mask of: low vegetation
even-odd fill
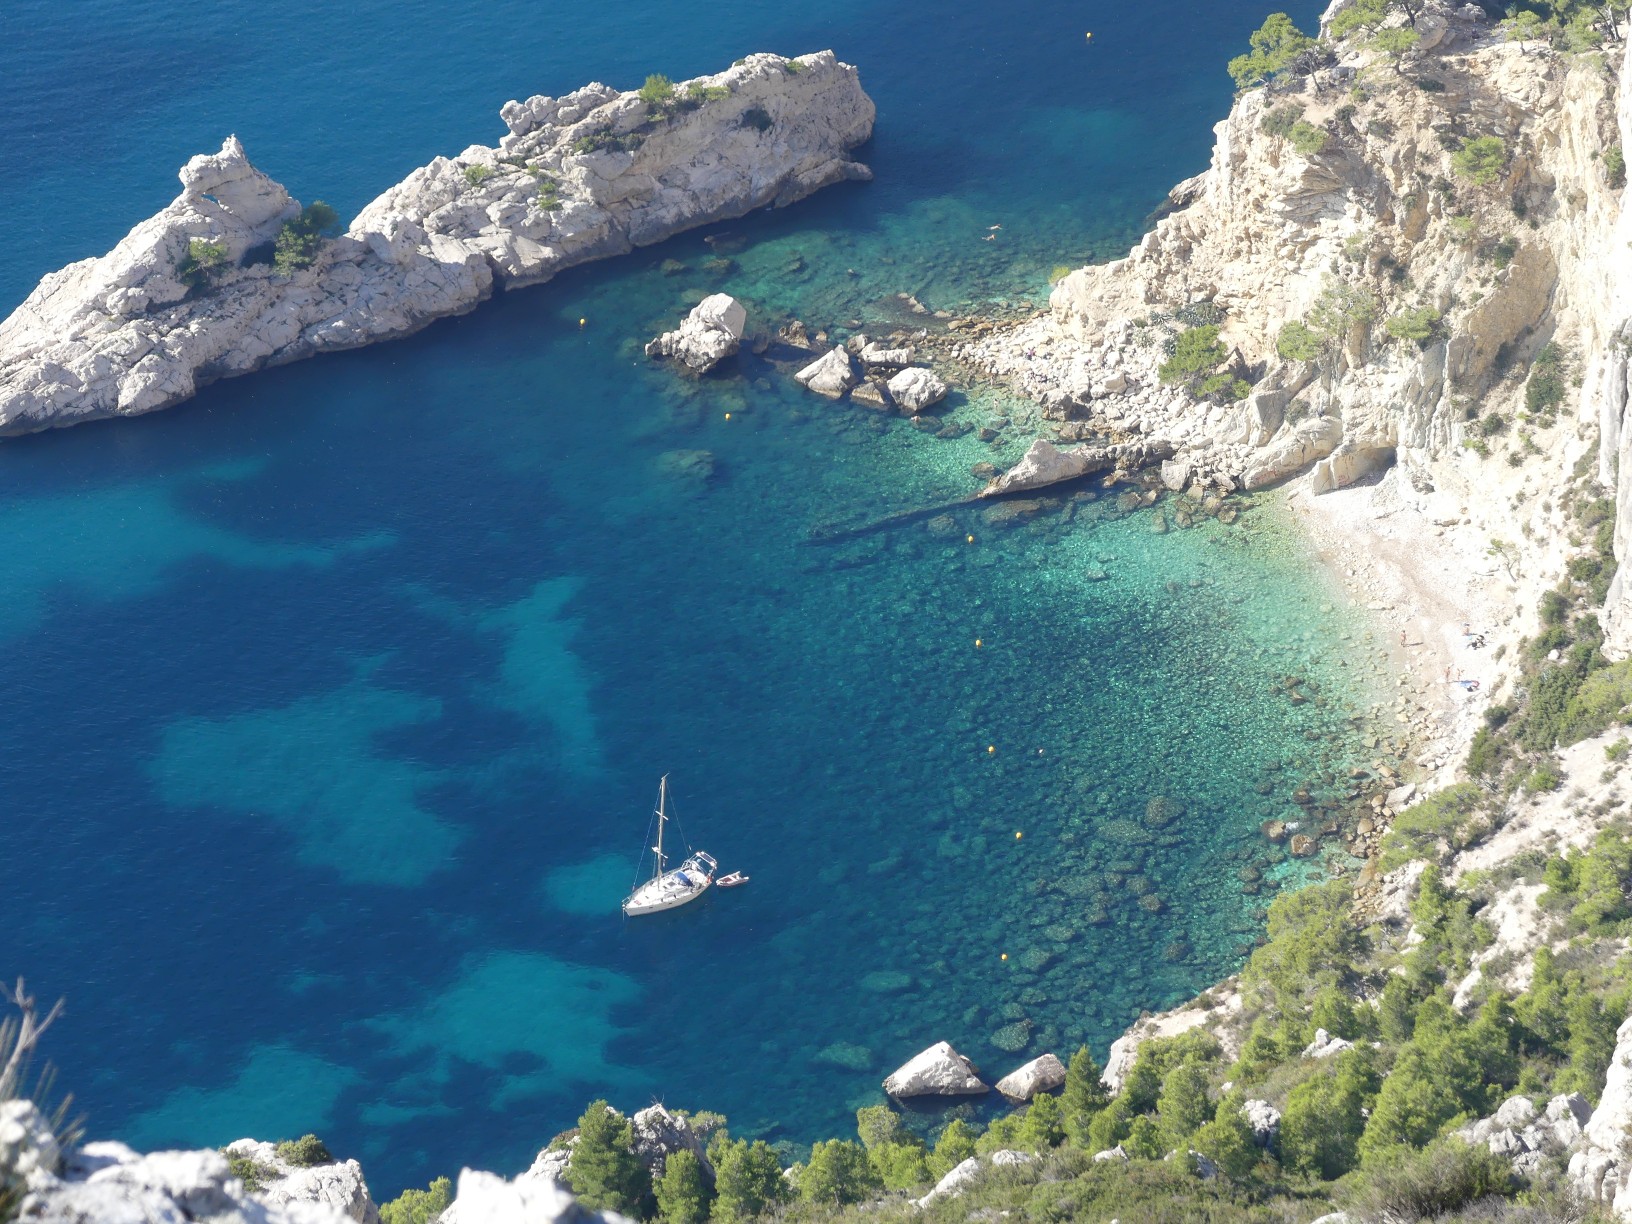
[[[314,263],[325,241],[338,230],[339,218],[334,209],[319,199],[303,209],[299,215],[284,224],[274,240],[273,267],[278,275],[290,275]]]
[[[187,252],[177,266],[177,278],[190,288],[197,289],[212,283],[229,265],[228,252],[225,244],[200,238],[194,238],[189,241]]]

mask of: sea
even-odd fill
[[[903,292],[935,311],[1014,311],[1042,305],[1055,268],[1115,258],[1135,242],[1172,183],[1202,170],[1232,92],[1224,67],[1266,15],[1259,1],[743,4],[668,0],[169,4],[150,0],[10,0],[0,17],[0,313],[58,266],[102,252],[177,192],[176,167],[235,132],[264,171],[348,217],[420,163],[498,138],[506,99],[717,71],[748,52],[836,50],[878,102],[877,134],[859,153],[877,177],[565,275],[398,342],[219,383],[176,409],[0,443],[0,974],[68,1007],[45,1049],[93,1134],[152,1148],[319,1134],[338,1155],[361,1159],[377,1199],[470,1165],[514,1174],[593,1099],[717,1111],[786,1152],[848,1131],[891,1068],[946,1039],[994,1077],[1043,1052],[1106,1047],[1140,1012],[1171,1006],[1240,966],[1276,888],[1329,870],[1266,841],[1262,821],[1308,819],[1293,791],[1332,792],[1391,745],[1374,634],[1320,569],[1280,494],[1255,494],[1222,519],[1091,487],[1018,512],[962,506],[979,463],[1012,463],[1028,442],[999,391],[960,387],[946,416],[1000,435],[945,438],[807,393],[752,354],[700,382],[646,362],[640,346],[709,292],[732,292],[768,327],[797,316],[813,330],[896,325]],[[665,845],[704,848],[751,883],[656,918],[623,919],[663,774],[677,819]]]

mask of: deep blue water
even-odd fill
[[[593,1096],[726,1111],[737,1130],[800,1143],[839,1132],[893,1065],[946,1037],[997,1074],[1044,1049],[1106,1044],[1142,1008],[1168,1005],[1231,969],[1257,932],[1264,896],[1242,891],[1254,868],[1285,873],[1256,833],[1297,785],[1364,750],[1347,718],[1374,696],[1342,658],[1358,626],[1323,585],[1273,497],[1238,522],[1157,533],[1155,515],[1077,499],[1008,525],[973,510],[836,545],[812,544],[811,528],[963,496],[975,461],[1013,459],[1024,442],[945,441],[814,399],[755,361],[698,386],[646,365],[637,345],[715,288],[822,325],[875,317],[890,294],[910,291],[934,307],[1041,298],[1051,266],[1118,255],[1172,182],[1200,170],[1230,88],[1221,66],[1263,17],[1259,4],[826,5],[553,4],[204,5],[12,2],[0,18],[0,231],[8,234],[0,301],[9,310],[45,271],[104,249],[175,193],[174,168],[235,130],[262,169],[348,215],[419,162],[501,134],[496,108],[509,97],[716,70],[748,51],[837,49],[879,102],[875,180],[729,227],[744,242],[730,273],[708,273],[700,234],[502,299],[404,342],[217,385],[180,409],[0,445],[0,700],[9,742],[0,763],[0,968],[71,1004],[49,1050],[100,1133],[154,1145],[318,1133],[364,1163],[378,1197],[468,1164],[514,1171]],[[690,837],[755,882],[672,915],[625,925],[619,916],[660,772],[668,771]],[[1321,699],[1295,708],[1273,686],[1290,673],[1323,685]],[[1002,404],[972,396],[956,416],[986,422]]]

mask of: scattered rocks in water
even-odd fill
[[[842,349],[835,348],[794,374],[795,380],[817,394],[833,399],[843,398],[858,379],[849,355]]]
[[[998,470],[991,462],[982,461],[971,465],[971,474],[978,479],[989,480],[997,476]]]
[[[1053,951],[1041,948],[1034,947],[1027,949],[1019,955],[1018,960],[1020,967],[1032,972],[1041,972],[1053,963],[1057,958],[1057,954]]]
[[[936,432],[936,437],[941,439],[950,440],[965,436],[974,428],[968,422],[946,422]]]
[[[1015,499],[992,504],[982,511],[982,518],[985,523],[995,526],[1011,525],[1031,518],[1047,508],[1049,503],[1042,499]]]
[[[1318,847],[1314,838],[1306,834],[1298,833],[1292,836],[1289,846],[1289,850],[1293,857],[1304,858],[1312,856]]]
[[[646,356],[653,358],[676,357],[689,369],[702,374],[738,351],[746,323],[746,311],[735,299],[725,294],[714,294],[701,301],[675,331],[664,333],[645,346]]]
[[[725,255],[739,253],[747,248],[748,242],[746,236],[732,232],[705,236],[703,240],[716,254]]]
[[[681,275],[688,271],[687,265],[680,261],[672,258],[667,258],[662,261],[659,267],[662,275],[669,277]]]
[[[1160,829],[1180,818],[1184,812],[1184,806],[1177,801],[1162,795],[1157,795],[1147,800],[1144,822],[1148,828]]]
[[[949,514],[940,514],[929,519],[925,525],[930,534],[942,537],[949,537],[957,534],[959,529],[956,520]]]
[[[729,274],[736,270],[737,265],[733,259],[716,256],[704,261],[701,266],[702,270],[712,276],[721,276]]]
[[[1166,908],[1164,901],[1154,893],[1146,893],[1140,897],[1138,903],[1141,908],[1150,913],[1155,914],[1162,913]]]

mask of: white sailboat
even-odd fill
[[[656,828],[656,842],[652,848],[655,855],[655,868],[651,877],[643,883],[638,884],[622,904],[623,912],[629,916],[639,916],[676,908],[701,896],[713,882],[718,862],[711,856],[701,851],[690,854],[676,869],[665,871],[666,859],[663,850],[664,828],[669,818],[666,811],[666,792],[667,774],[661,778],[657,808],[654,813]]]

